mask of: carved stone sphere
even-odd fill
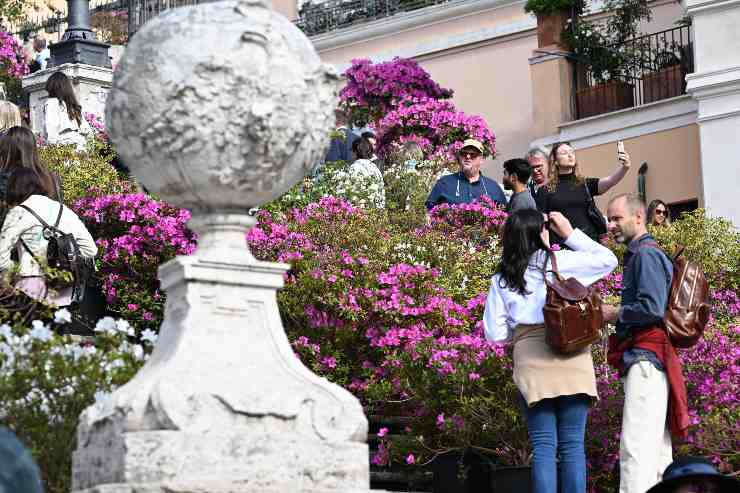
[[[132,39],[116,71],[106,110],[106,120],[111,138],[124,162],[150,191],[172,204],[199,212],[242,212],[279,196],[303,177],[314,164],[322,159],[329,141],[328,134],[334,123],[337,74],[329,67],[322,64],[311,43],[301,31],[262,0],[239,0],[170,9],[147,23]]]

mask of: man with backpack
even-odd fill
[[[674,268],[672,260],[657,247],[657,242],[647,233],[645,205],[637,195],[623,194],[611,199],[608,208],[609,230],[617,242],[628,245],[624,260],[623,286],[620,306],[603,305],[604,321],[616,323],[616,333],[610,337],[608,359],[610,364],[618,369],[623,380],[625,394],[620,442],[620,493],[643,493],[661,480],[662,473],[672,460],[671,436],[685,438],[689,422],[686,389],[681,365],[665,326],[665,318],[672,286]]]

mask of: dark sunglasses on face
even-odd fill
[[[463,152],[465,153],[460,153],[460,157],[463,159],[474,159],[481,155],[478,153],[473,153]]]
[[[657,210],[654,211],[656,215],[664,215],[666,214],[666,210],[655,209]]]

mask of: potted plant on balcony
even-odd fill
[[[577,113],[580,118],[596,115],[634,106],[634,70],[639,64],[640,48],[637,44],[626,42],[638,34],[638,25],[641,20],[649,20],[652,15],[647,0],[606,0],[604,9],[613,13],[605,22],[573,20],[564,33],[565,41],[573,52],[579,67],[576,96]]]
[[[584,5],[584,0],[527,0],[524,8],[525,12],[536,15],[537,19],[538,48],[555,47],[565,48],[563,33],[567,22],[573,15],[578,15],[583,11]]]
[[[684,76],[681,59],[676,53],[670,50],[663,50],[656,54],[653,61],[653,70],[645,74],[643,78],[643,101],[647,103],[678,96],[683,93],[684,80]]]

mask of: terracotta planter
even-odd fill
[[[570,16],[569,10],[563,10],[548,14],[537,14],[537,28],[538,48],[555,47],[565,48],[562,38],[562,35],[566,22]]]
[[[684,91],[685,84],[683,71],[680,65],[673,65],[657,71],[643,75],[643,99],[644,103],[648,103],[681,95]]]
[[[622,81],[612,81],[578,90],[576,94],[578,114],[578,118],[584,118],[635,106],[634,105],[633,85]]]

